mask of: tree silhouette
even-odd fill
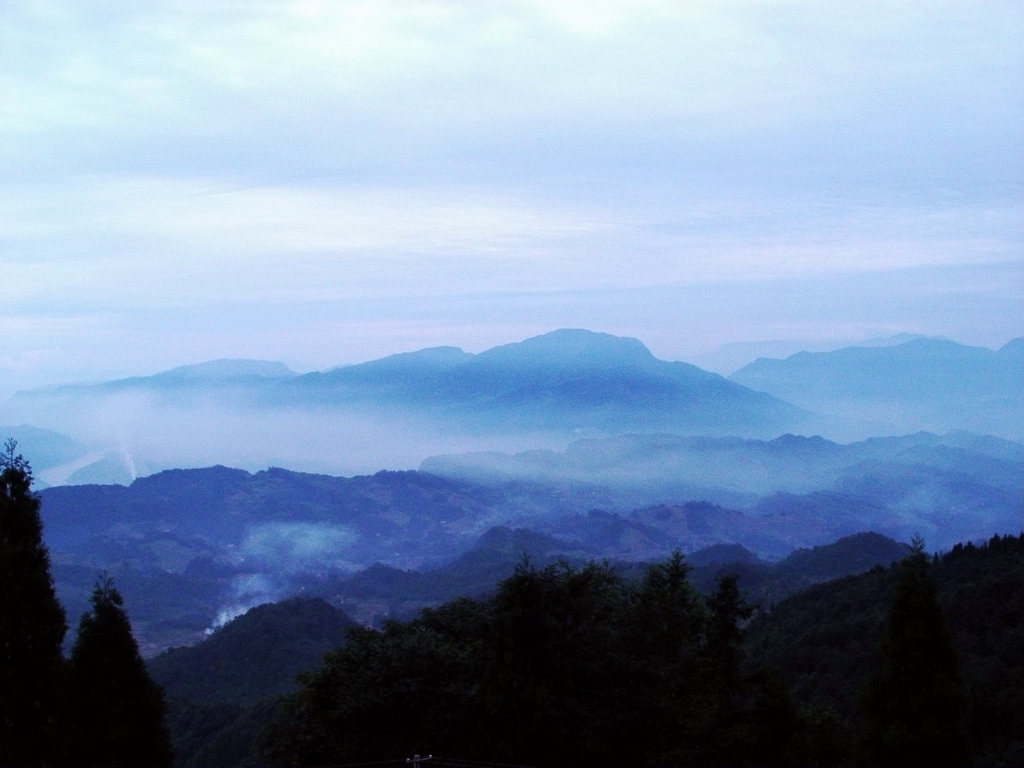
[[[67,628],[64,612],[57,600],[51,576],[48,551],[43,544],[39,498],[31,492],[32,474],[28,463],[16,450],[16,441],[8,440],[0,457],[0,765],[38,766],[49,756],[63,664],[61,647]]]
[[[922,538],[914,537],[912,554],[901,563],[899,579],[895,588],[881,642],[878,664],[866,683],[862,703],[865,724],[863,744],[868,763],[885,766],[953,766],[967,764],[967,750],[963,724],[966,700],[952,639],[936,595],[936,588]]]
[[[265,733],[264,746],[271,765],[317,766],[379,760],[390,754],[450,754],[494,764],[573,767],[786,765],[796,723],[788,691],[759,676],[745,675],[742,654],[743,622],[749,611],[740,598],[735,578],[724,578],[716,596],[706,601],[691,588],[684,559],[678,552],[665,563],[650,566],[639,583],[626,580],[609,565],[591,563],[577,569],[565,563],[537,569],[524,562],[486,601],[463,599],[426,611],[411,622],[390,622],[381,630],[355,629],[344,648],[328,654],[321,669],[302,678],[302,689],[284,701],[281,716]]]
[[[162,690],[149,678],[123,607],[123,600],[109,577],[102,577],[92,593],[92,609],[82,617],[70,659],[65,717],[65,761],[71,765],[127,766],[157,768],[170,765],[172,757],[169,737],[164,720],[165,709]]]

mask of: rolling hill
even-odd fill
[[[52,554],[57,588],[73,622],[84,609],[98,572],[113,574],[125,597],[146,654],[200,639],[209,627],[256,604],[299,594],[300,589],[374,566],[403,570],[437,568],[473,550],[480,536],[496,526],[528,529],[558,544],[553,553],[634,561],[657,559],[678,548],[687,553],[715,545],[740,545],[769,560],[870,529],[900,541],[921,533],[932,548],[1021,530],[1024,447],[1012,442],[960,433],[943,437],[924,434],[844,445],[790,436],[771,441],[643,436],[581,442],[568,451],[500,457],[489,453],[482,472],[478,455],[440,459],[426,471],[386,472],[348,478],[272,469],[254,473],[223,467],[167,471],[121,485],[58,486],[41,491],[45,537]],[[365,601],[359,620],[385,612]]]
[[[344,644],[348,629],[355,624],[347,615],[318,598],[292,598],[284,601],[257,606],[226,624],[196,646],[173,648],[147,662],[148,671],[168,696],[212,703],[252,704],[261,699],[295,691],[297,674],[317,668],[325,652]]]

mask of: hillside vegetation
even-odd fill
[[[403,758],[416,752],[528,765],[831,765],[870,764],[863,693],[867,680],[880,668],[883,637],[897,587],[908,571],[906,563],[893,563],[805,588],[805,579],[824,579],[890,555],[904,558],[910,549],[870,533],[800,553],[772,567],[731,550],[747,562],[727,565],[716,559],[691,570],[681,558],[652,566],[520,565],[487,598],[453,600],[405,622],[389,622],[380,630],[354,627],[345,647],[336,651],[282,703],[271,696],[228,703],[213,685],[189,699],[171,699],[170,721],[181,766],[235,766],[269,758],[281,765],[317,765]],[[961,545],[933,560],[911,553],[926,569],[958,660],[965,748],[974,765],[1020,765],[1024,712],[1024,536],[1006,536],[979,545]],[[291,601],[249,612],[195,648],[172,652],[149,665],[191,680],[222,663],[236,679],[219,683],[230,692],[248,673],[231,656],[286,657],[305,645],[297,618],[315,604]],[[518,544],[551,547],[549,539],[504,530],[489,537],[490,551],[507,551]],[[761,600],[748,627],[743,593],[754,598],[769,587],[802,590],[773,602]],[[264,644],[264,620],[295,628],[296,632],[270,631],[276,650]],[[730,572],[749,582],[742,594]],[[404,582],[392,579],[389,586],[398,596]],[[316,615],[334,610],[317,604]]]
[[[934,561],[932,569],[938,600],[951,630],[968,694],[967,728],[976,765],[1024,765],[1024,654],[1024,536],[995,537],[982,546],[958,545]],[[758,616],[749,629],[747,645],[752,661],[780,671],[798,700],[833,714],[851,739],[864,682],[875,661],[886,610],[898,577],[898,569],[877,567],[866,573],[813,586],[775,605],[773,609]]]

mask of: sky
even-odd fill
[[[1024,331],[1024,4],[1017,2],[783,2],[533,1],[131,2],[50,3],[9,0],[0,5],[0,390],[151,373],[174,366],[225,357],[279,360],[303,372],[431,346],[455,345],[474,352],[562,327],[582,327],[641,338],[661,359],[700,360],[724,344],[783,341],[813,349],[899,333],[923,333],[996,348]]]

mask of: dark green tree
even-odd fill
[[[629,680],[617,642],[623,620],[625,590],[621,578],[608,566],[591,563],[577,570],[564,563],[537,570],[525,564],[501,584],[492,601],[492,624],[486,644],[489,654],[484,682],[484,697],[490,719],[491,742],[485,749],[499,761],[568,766],[598,764],[598,760],[616,760],[609,752],[621,745],[609,743],[608,734],[622,732],[624,715],[628,719],[634,710],[624,690]],[[620,703],[616,708],[607,706],[613,697]]]
[[[967,764],[968,755],[964,727],[966,699],[951,635],[936,596],[936,587],[922,540],[915,536],[912,554],[901,563],[899,576],[888,612],[876,667],[867,680],[862,698],[864,757],[869,764],[884,766],[955,766]]]
[[[670,764],[679,753],[689,750],[691,740],[704,738],[694,714],[706,710],[700,687],[694,684],[703,663],[703,643],[708,617],[704,599],[693,589],[688,580],[689,566],[678,550],[664,563],[650,565],[639,583],[631,590],[631,600],[624,627],[625,647],[620,655],[628,661],[625,691],[614,696],[613,707],[619,701],[628,702],[623,708],[624,714],[631,713],[633,722],[624,723],[623,731],[635,736],[627,746],[635,760],[641,754],[645,763]]]
[[[16,452],[16,442],[8,440],[0,457],[0,765],[39,766],[49,755],[63,665],[62,644],[67,628],[64,611],[57,600],[51,575],[48,551],[43,544],[39,498],[31,492],[32,474],[28,462]]]
[[[471,745],[480,730],[481,702],[476,693],[480,676],[480,646],[487,627],[486,607],[476,601],[460,599],[423,613],[415,622],[388,622],[381,632],[357,626],[349,631],[346,647],[327,653],[322,667],[314,673],[299,675],[303,690],[285,700],[282,719],[264,734],[263,750],[272,764],[293,766],[372,761],[383,757],[430,753],[464,755],[472,753]]]
[[[109,578],[103,577],[93,590],[91,611],[82,616],[69,664],[64,722],[64,760],[68,765],[121,766],[160,768],[170,765],[173,756],[165,721],[165,708],[162,690],[149,677],[132,633],[121,596]]]
[[[782,682],[763,670],[748,672],[744,652],[745,624],[753,612],[741,596],[735,574],[720,577],[717,589],[706,601],[706,615],[701,634],[703,641],[691,674],[680,682],[687,692],[688,707],[679,714],[677,744],[660,764],[713,766],[785,765],[791,762],[790,752],[797,731],[797,713],[787,688]]]
[[[725,578],[717,595],[707,602],[689,586],[686,561],[677,553],[665,563],[651,566],[639,583],[626,580],[609,566],[592,563],[578,569],[564,563],[537,570],[525,562],[485,601],[460,600],[426,612],[412,622],[391,622],[380,631],[353,630],[345,648],[328,654],[322,669],[304,677],[301,690],[286,700],[281,717],[267,732],[264,744],[271,763],[284,766],[310,766],[371,761],[412,754],[455,755],[468,760],[538,766],[585,767],[785,764],[795,718],[787,690],[762,676],[745,675],[742,660],[742,625],[749,612],[741,600],[734,579]]]

